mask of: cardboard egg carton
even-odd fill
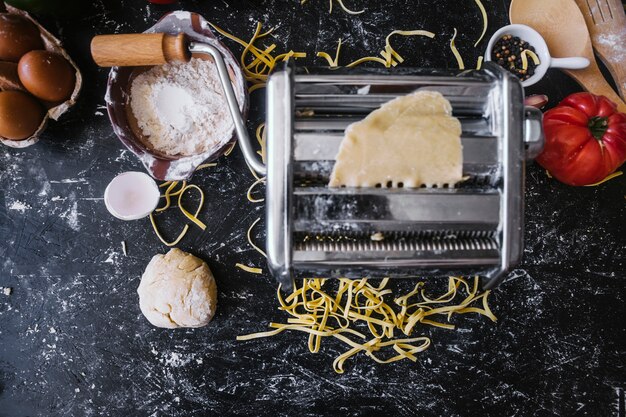
[[[39,100],[42,105],[47,111],[40,125],[33,135],[28,138],[21,140],[10,140],[0,137],[0,142],[7,146],[15,148],[23,148],[35,144],[46,127],[49,119],[57,120],[75,104],[80,92],[82,85],[82,77],[79,69],[75,63],[63,48],[61,42],[43,27],[25,11],[18,9],[6,4],[0,4],[0,12],[4,5],[7,13],[20,15],[31,21],[39,30],[44,44],[45,50],[61,54],[72,66],[76,70],[75,75],[76,81],[74,89],[69,99],[61,103],[47,103]],[[27,92],[19,80],[17,73],[17,64],[8,62],[0,62],[0,90],[18,90]]]

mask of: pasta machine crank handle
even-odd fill
[[[94,60],[99,67],[128,66],[143,66],[160,65],[171,62],[178,61],[186,62],[190,60],[190,54],[188,50],[188,40],[185,34],[174,35],[162,33],[143,33],[139,34],[120,34],[95,36],[91,43],[91,53]]]
[[[220,51],[212,45],[204,43],[192,42],[183,34],[174,35],[162,33],[148,34],[137,34],[103,35],[94,37],[91,44],[91,51],[94,61],[101,67],[122,66],[141,66],[160,65],[171,62],[178,61],[186,62],[190,60],[192,54],[206,54],[211,56],[214,60],[239,142],[248,165],[258,174],[264,176],[266,172],[266,167],[257,157],[249,137],[230,78],[228,70]]]
[[[239,139],[239,143],[247,163],[255,172],[261,176],[266,176],[266,166],[260,161],[252,144],[244,121],[240,111],[236,96],[229,75],[228,70],[221,54],[217,48],[211,45],[203,43],[191,42],[188,50],[192,53],[201,53],[208,54],[214,59],[218,72],[219,77],[228,103],[228,108],[234,123],[235,130]]]

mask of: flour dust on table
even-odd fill
[[[482,32],[481,13],[474,0],[393,0],[386,2],[342,0],[347,7],[364,13],[349,16],[336,5],[330,15],[327,0],[230,0],[220,1],[180,0],[174,5],[158,6],[144,0],[82,1],[79,19],[38,15],[36,19],[55,34],[83,72],[85,83],[78,103],[57,122],[50,122],[36,145],[23,150],[0,146],[0,417],[61,416],[203,417],[208,416],[417,416],[622,417],[626,384],[626,330],[622,318],[626,316],[626,208],[625,202],[626,174],[595,187],[568,187],[550,178],[537,163],[526,166],[524,259],[489,297],[496,324],[471,314],[450,318],[457,329],[423,328],[432,345],[412,359],[385,365],[374,363],[362,349],[346,363],[344,375],[336,375],[331,363],[349,348],[336,338],[325,338],[318,354],[310,354],[306,334],[289,330],[266,340],[236,341],[237,336],[268,330],[269,323],[287,323],[288,312],[277,310],[276,283],[267,273],[265,259],[247,244],[246,229],[266,211],[262,203],[250,204],[245,196],[253,179],[237,147],[230,156],[216,159],[217,165],[194,173],[192,182],[207,193],[199,216],[207,229],[196,227],[178,208],[177,196],[157,219],[160,232],[169,240],[177,237],[186,222],[190,230],[176,247],[206,262],[218,288],[219,307],[208,325],[195,328],[164,329],[153,326],[142,314],[136,291],[151,257],[169,251],[152,232],[149,218],[128,222],[110,216],[102,199],[107,183],[122,171],[144,171],[141,161],[116,138],[102,105],[109,71],[97,69],[91,60],[88,39],[104,33],[140,33],[156,23],[167,11],[184,9],[202,14],[216,25],[248,42],[253,36],[258,20],[270,34],[254,43],[261,53],[276,43],[272,56],[292,51],[308,53],[293,62],[310,70],[328,63],[315,52],[334,53],[339,37],[343,43],[338,65],[380,54],[388,34],[396,30],[429,30],[437,35],[433,38],[394,36],[390,42],[405,61],[390,70],[375,62],[363,65],[400,74],[407,67],[458,68],[448,45],[456,27],[455,44],[469,69],[486,50],[486,41],[498,28],[507,24],[510,1],[482,0],[489,18],[484,40],[474,47]],[[556,69],[524,93],[548,95],[550,108],[581,87]],[[250,93],[249,133],[264,121],[264,88]],[[447,279],[423,279],[431,296],[446,293]],[[420,279],[389,281],[394,294],[407,294]],[[192,213],[200,197],[194,191],[183,195],[183,205]],[[239,58],[245,47],[218,34],[218,38]],[[253,241],[263,247],[265,222],[262,218],[253,231]],[[251,274],[235,267],[237,263],[261,267],[264,274]],[[394,304],[391,293],[383,301]],[[249,52],[248,64],[257,57]],[[126,242],[126,257],[120,242]]]

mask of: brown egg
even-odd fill
[[[27,19],[18,15],[6,13],[0,13],[0,60],[4,61],[17,62],[23,55],[32,50],[39,49],[43,49],[44,45],[38,27]]]
[[[36,50],[27,53],[20,60],[18,64],[18,74],[21,82],[28,91],[39,99],[50,102],[59,102],[68,99],[71,95],[75,87],[76,80],[74,67],[61,55],[57,53],[40,50]]]
[[[40,103],[34,98],[25,93],[18,91],[4,91],[0,93],[0,136],[6,139],[13,140],[21,140],[30,137],[39,127],[45,115],[44,110]]]

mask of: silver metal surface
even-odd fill
[[[266,172],[266,167],[257,156],[255,149],[252,145],[242,116],[240,112],[236,95],[232,86],[227,67],[219,50],[211,45],[203,43],[191,42],[189,45],[189,52],[207,54],[213,58],[217,68],[220,81],[224,91],[228,106],[229,111],[233,120],[236,133],[246,161],[251,168],[261,176],[265,176]]]
[[[523,248],[523,233],[524,187],[524,144],[523,137],[524,109],[523,102],[524,96],[523,89],[519,80],[509,73],[501,72],[500,84],[501,88],[494,90],[495,97],[500,99],[501,111],[494,114],[496,123],[501,127],[502,137],[500,141],[500,167],[502,178],[500,189],[502,194],[500,210],[500,224],[498,230],[500,234],[500,260],[499,265],[483,285],[484,290],[493,288],[503,279],[506,272],[521,259]]]
[[[343,135],[343,131],[351,124],[363,119],[363,115],[357,116],[343,115],[345,116],[329,115],[314,117],[296,118],[294,125],[294,129],[299,132],[306,132],[308,131],[319,132],[340,131]],[[489,134],[492,130],[491,124],[489,120],[475,117],[473,118],[459,117],[464,135],[470,135],[485,136]]]
[[[267,90],[266,149],[267,153],[266,206],[266,218],[267,238],[266,249],[268,257],[268,266],[275,278],[286,288],[291,288],[293,277],[291,268],[292,262],[291,204],[293,181],[292,162],[292,154],[293,118],[294,108],[292,92],[292,69],[288,68],[271,77],[268,83]]]
[[[295,170],[298,175],[317,174],[325,177],[329,177],[343,137],[343,131],[335,130],[322,132],[308,131],[294,133],[294,154]],[[475,176],[480,175],[490,175],[498,162],[498,153],[497,138],[472,135],[462,136],[463,162],[463,172],[467,175]]]
[[[417,252],[456,251],[475,250],[498,250],[498,244],[494,239],[486,238],[476,238],[474,239],[454,239],[422,240],[391,240],[387,241],[349,240],[334,242],[312,240],[296,244],[295,249],[304,253],[314,251],[335,252],[341,254],[344,252],[377,252],[381,251],[390,252],[399,252],[406,259],[406,251]],[[346,255],[352,257],[352,254],[344,254]],[[407,257],[412,260],[413,256]]]
[[[543,146],[540,113],[524,108],[522,87],[518,80],[489,62],[483,70],[466,72],[457,75],[441,74],[404,75],[372,74],[357,75],[351,74],[294,75],[291,68],[270,76],[267,107],[268,179],[267,196],[268,236],[267,245],[270,270],[285,286],[295,277],[312,273],[322,276],[376,275],[407,276],[407,272],[443,274],[452,271],[483,274],[486,278],[484,288],[494,288],[507,270],[518,262],[522,254],[524,163],[525,155],[534,156]],[[327,183],[345,128],[388,100],[421,89],[441,92],[452,104],[454,114],[462,123],[463,171],[468,179],[452,188],[391,189],[382,184],[380,188],[328,188]]]
[[[444,229],[453,230],[493,230],[498,226],[500,219],[500,194],[496,192],[479,193],[462,190],[446,189],[439,190],[433,189],[414,190],[400,189],[368,189],[357,193],[350,189],[335,189],[317,188],[298,188],[294,190],[294,210],[293,231],[300,232],[324,233],[331,230],[384,232],[385,231],[411,231]]]
[[[543,149],[545,141],[545,138],[542,125],[543,119],[543,113],[539,109],[532,107],[526,107],[525,110],[524,135],[524,142],[526,146],[526,159],[532,159],[539,155]]]

